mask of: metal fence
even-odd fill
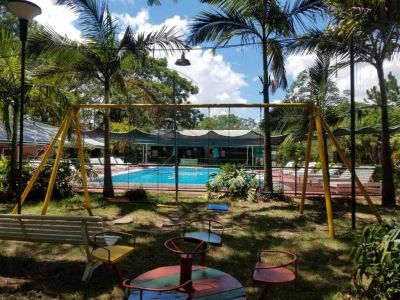
[[[141,188],[156,191],[175,191],[175,167],[173,163],[155,164],[141,164],[135,165],[127,163],[112,163],[113,183],[115,189],[122,191],[132,189]],[[178,169],[178,190],[181,191],[193,192],[206,191],[206,183],[212,176],[220,171],[219,165],[180,165]],[[294,196],[301,196],[304,177],[304,168],[300,167],[273,167],[273,174],[274,192]],[[331,195],[345,197],[351,195],[351,176],[350,171],[345,168],[333,167],[329,168],[330,185]],[[371,166],[365,166],[356,168],[357,175],[369,194],[377,196],[381,195],[381,183],[374,180],[375,167]],[[308,174],[306,194],[312,196],[323,196],[324,192],[323,187],[323,179],[321,170],[311,169]],[[96,176],[90,176],[88,184],[90,190],[101,190],[103,186],[103,165],[100,163],[93,163],[89,165],[95,172]],[[264,180],[264,171],[262,167],[243,166],[250,173],[254,173],[260,187]],[[356,187],[356,193],[361,194],[359,189]]]

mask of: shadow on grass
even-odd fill
[[[85,263],[65,260],[51,261],[38,261],[33,258],[17,256],[9,257],[0,255],[1,266],[1,274],[8,282],[11,277],[16,284],[4,285],[0,291],[5,298],[7,294],[11,295],[18,291],[21,298],[28,297],[33,297],[32,292],[36,290],[36,296],[40,298],[57,298],[61,295],[69,294],[81,298],[92,296],[90,291],[94,291],[98,295],[111,291],[115,282],[111,279],[109,272],[100,272],[96,271],[96,276],[89,282],[82,282],[81,279],[85,267]],[[88,291],[86,296],[84,291]]]
[[[207,266],[222,270],[238,279],[246,288],[248,299],[257,299],[260,290],[252,287],[250,271],[257,259],[257,252],[261,249],[280,249],[289,251],[298,255],[298,279],[296,284],[272,288],[271,299],[333,299],[334,294],[352,290],[350,278],[352,267],[349,258],[351,243],[350,237],[339,233],[335,240],[329,238],[327,231],[325,202],[321,200],[307,201],[304,215],[298,214],[298,205],[294,203],[271,202],[254,204],[234,203],[229,213],[215,214],[206,210],[207,201],[182,201],[178,207],[171,205],[157,206],[154,202],[148,203],[116,203],[110,204],[98,198],[94,205],[95,214],[111,219],[107,214],[107,208],[117,210],[116,215],[120,217],[130,214],[136,217],[144,212],[143,222],[117,226],[113,226],[112,230],[137,232],[137,250],[126,259],[120,262],[119,267],[125,277],[133,278],[151,269],[162,266],[179,264],[179,256],[163,247],[165,240],[180,235],[179,226],[172,226],[170,231],[161,230],[158,223],[168,222],[174,225],[187,219],[204,216],[213,216],[230,225],[224,234],[224,247],[213,247],[207,255]],[[86,284],[80,281],[84,268],[84,264],[69,256],[71,248],[58,250],[58,254],[66,260],[52,261],[45,246],[34,244],[25,254],[15,253],[15,257],[0,255],[0,264],[7,267],[0,270],[0,276],[16,279],[23,279],[19,288],[5,290],[5,296],[16,293],[22,298],[32,291],[41,291],[43,297],[88,298],[117,299],[122,296],[122,292],[117,286],[114,275],[108,267],[98,268],[94,273],[90,282]],[[336,224],[345,232],[349,227],[349,207],[342,203],[334,201],[333,206]],[[369,214],[369,207],[360,203],[357,207],[359,213]],[[371,221],[372,217],[361,222]],[[30,254],[33,258],[25,257]]]

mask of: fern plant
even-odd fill
[[[218,192],[220,193],[219,197],[228,197],[236,199],[254,200],[257,186],[257,181],[254,173],[251,173],[245,170],[242,165],[238,164],[228,164],[230,163],[222,165],[220,168],[222,170],[218,173],[214,173],[210,175],[210,181],[206,184],[208,192]]]
[[[362,235],[353,250],[352,255],[354,260],[355,268],[353,275],[353,279],[358,293],[361,297],[365,297],[369,299],[399,299],[400,295],[400,224],[393,221],[385,221],[387,222],[378,223],[367,226],[363,231]]]

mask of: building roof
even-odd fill
[[[24,119],[24,133],[23,137],[24,141],[24,144],[39,145],[46,145],[50,144],[58,130],[58,127],[27,119]],[[11,144],[11,135],[8,137],[4,124],[0,121],[0,143]],[[96,140],[85,137],[84,143],[86,146],[90,146],[98,148],[104,148],[104,142],[100,142]],[[19,131],[18,129],[17,138],[19,142]]]
[[[49,144],[53,137],[56,133],[58,129],[57,127],[42,123],[26,119],[24,122],[24,133],[23,138],[25,144],[31,144],[42,145]],[[5,143],[11,143],[11,136],[12,135],[8,136],[3,123],[1,121],[0,126],[0,142]],[[18,141],[19,139],[19,129],[18,131]]]

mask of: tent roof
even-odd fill
[[[194,147],[236,147],[259,146],[263,146],[263,136],[252,130],[182,130],[177,132],[177,142],[179,146]],[[174,133],[171,131],[168,132],[146,133],[136,129],[128,132],[111,132],[111,140],[128,141],[133,141],[137,144],[143,144],[165,146],[174,146]],[[92,138],[99,142],[104,142],[104,135],[103,130],[99,129],[92,131],[84,132],[84,136]],[[272,137],[272,144],[280,144],[287,135]]]

